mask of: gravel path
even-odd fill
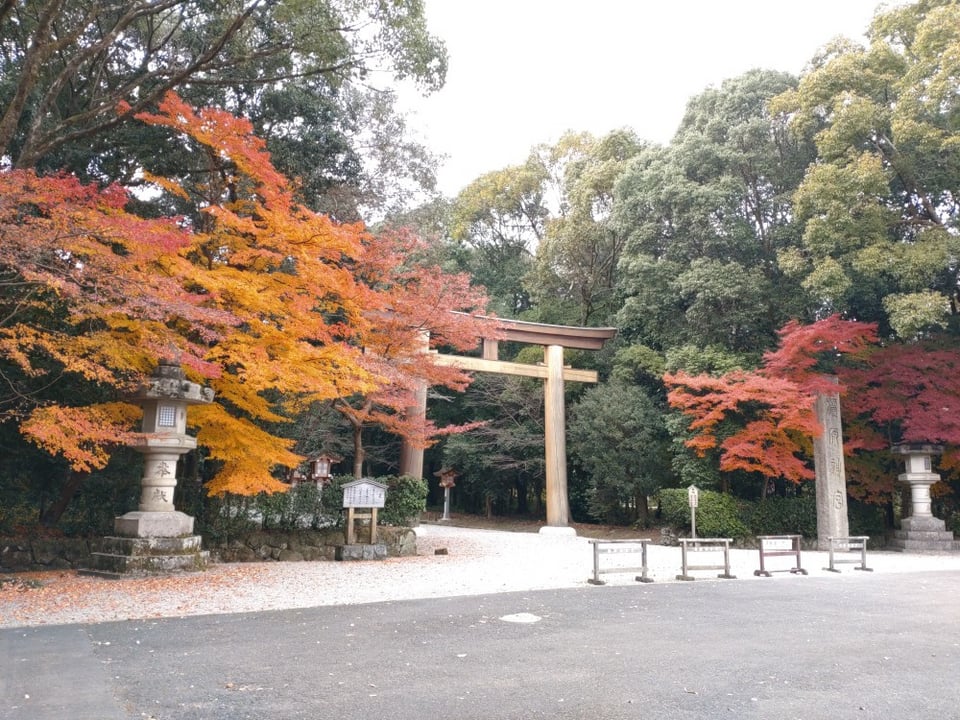
[[[418,556],[374,562],[330,562],[252,563],[214,565],[205,573],[113,580],[78,575],[70,570],[16,575],[23,582],[0,584],[0,628],[241,612],[557,588],[585,587],[592,572],[592,550],[587,538],[471,529],[439,525],[423,525],[417,529]],[[945,570],[960,571],[960,555],[927,555],[869,552],[867,564],[879,573]],[[680,548],[650,545],[648,565],[655,582],[673,582],[680,571]],[[770,580],[752,575],[759,566],[757,550],[732,550],[731,571],[739,578],[761,582],[801,580],[784,571]],[[811,575],[826,575],[827,553],[803,552],[802,563]],[[609,585],[634,584],[634,573],[604,575]],[[768,570],[790,568],[792,557],[767,559]],[[639,564],[633,556],[604,556],[604,566],[617,563]],[[696,559],[698,563],[722,562],[719,554]],[[715,581],[716,571],[698,571],[695,576]],[[854,573],[853,565],[840,566],[845,576]],[[28,587],[35,580],[41,587]]]

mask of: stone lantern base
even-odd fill
[[[201,537],[192,534],[194,519],[181,512],[160,512],[136,511],[114,519],[116,536],[103,537],[95,544],[90,556],[89,567],[83,570],[84,574],[112,577],[204,570],[209,564],[209,552],[201,549]]]
[[[944,520],[931,516],[926,517],[912,517],[904,518],[901,522],[901,529],[894,531],[893,537],[888,543],[888,549],[901,552],[946,553],[960,551],[960,543],[955,541],[953,533],[946,530]]]

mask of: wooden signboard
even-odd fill
[[[387,486],[369,479],[360,479],[342,485],[343,493],[343,508],[384,508]]]
[[[347,483],[342,486],[343,492],[343,507],[348,510],[347,517],[346,540],[348,545],[356,543],[355,522],[357,517],[368,517],[370,525],[369,544],[375,544],[377,540],[377,510],[384,507],[387,486],[372,480],[364,478]],[[357,509],[364,510],[369,510],[369,514],[365,513],[357,513]]]

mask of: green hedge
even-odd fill
[[[385,506],[380,512],[378,518],[380,524],[399,526],[408,526],[419,522],[420,515],[425,508],[428,491],[427,482],[423,479],[407,475],[379,478],[379,482],[385,482],[388,486],[385,502]]]
[[[708,490],[700,490],[698,506],[696,514],[697,535],[701,537],[720,537],[743,538],[751,534],[750,530],[741,518],[741,513],[736,501],[732,496]],[[660,502],[660,511],[664,520],[670,525],[678,529],[685,529],[689,533],[691,520],[687,488],[680,489],[662,489],[659,494]]]
[[[754,504],[749,519],[749,524],[752,534],[759,535],[800,534],[807,538],[817,538],[817,521],[816,500],[813,493],[796,497],[782,497],[776,496],[768,497]]]
[[[428,486],[425,480],[408,475],[400,476],[389,475],[369,479],[387,486],[385,505],[378,513],[378,524],[386,525],[405,526],[418,522],[421,512],[425,509],[428,492]],[[337,476],[324,488],[321,498],[321,505],[333,516],[339,516],[342,505],[343,494],[342,486],[356,479],[351,476]],[[342,516],[338,521],[342,523]]]
[[[697,531],[699,536],[746,538],[760,535],[799,534],[808,539],[817,538],[816,498],[813,493],[792,497],[771,496],[758,502],[738,501],[733,496],[700,489],[697,513]],[[851,499],[849,510],[850,534],[883,538],[883,507],[862,504]],[[660,491],[661,514],[666,522],[686,535],[690,531],[690,512],[686,489],[670,489]]]

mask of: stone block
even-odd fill
[[[200,551],[202,540],[200,536],[175,537],[149,537],[141,538],[113,537],[109,536],[92,541],[94,551],[99,553],[142,556],[157,556],[190,554]]]
[[[29,549],[23,550],[14,545],[5,545],[0,550],[0,569],[17,571],[29,569],[33,563],[33,557]]]
[[[277,558],[278,561],[285,562],[301,562],[304,560],[304,556],[299,552],[289,549],[284,549],[279,551]]]
[[[338,561],[357,561],[363,559],[363,553],[362,546],[354,544],[348,545],[344,544],[336,547],[335,559]]]
[[[62,558],[63,550],[63,546],[59,540],[51,539],[39,538],[32,541],[32,552],[34,561],[38,564],[45,565],[50,565],[56,560]]]
[[[99,575],[109,577],[120,577],[133,575],[164,574],[179,572],[204,570],[209,565],[209,552],[204,551],[187,555],[161,556],[135,556],[100,553],[92,553],[89,562],[89,566],[79,571],[83,574]]]
[[[386,545],[381,543],[375,544],[349,544],[338,546],[336,549],[335,560],[342,561],[381,560],[387,558],[387,552]]]
[[[63,540],[64,557],[73,565],[86,560],[90,553],[90,544],[85,538],[69,538]]]
[[[914,516],[905,518],[901,520],[901,530],[909,532],[913,531],[926,532],[941,532],[945,531],[945,521],[939,518],[931,516]]]
[[[314,561],[328,559],[324,557],[322,548],[311,546],[304,546],[300,551],[301,554],[304,561]]]
[[[362,559],[365,560],[384,560],[387,556],[387,549],[385,544],[379,543],[375,544],[362,545],[363,550]]]
[[[194,518],[178,511],[166,512],[133,511],[115,519],[114,531],[118,535],[124,537],[172,537],[193,535]]]

